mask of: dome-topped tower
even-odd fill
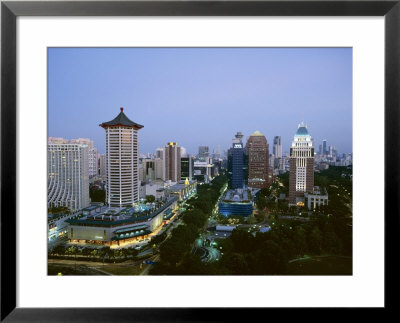
[[[299,124],[298,127],[296,134],[296,136],[309,136],[309,131],[308,133],[307,125],[303,122]]]
[[[252,136],[265,136],[259,131],[255,131],[255,132],[250,135]]]
[[[313,191],[314,181],[314,153],[313,140],[308,131],[306,124],[303,122],[299,124],[290,149],[290,166],[289,189],[289,203],[293,205],[299,202],[304,202],[304,193]]]

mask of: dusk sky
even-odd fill
[[[154,153],[156,148],[165,146],[168,141],[176,141],[190,153],[197,154],[199,146],[209,146],[211,151],[220,145],[222,151],[228,149],[236,132],[241,131],[246,138],[256,130],[261,131],[267,138],[272,153],[273,137],[279,134],[282,138],[283,152],[288,151],[299,122],[305,121],[315,142],[316,152],[323,139],[327,139],[329,145],[337,146],[339,153],[352,152],[352,48],[49,48],[48,56],[48,135],[52,137],[77,138],[91,138],[101,154],[105,152],[105,131],[98,124],[115,119],[123,106],[125,113],[131,120],[145,126],[139,132],[139,153]]]

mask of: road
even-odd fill
[[[221,254],[220,251],[212,247],[202,247],[207,250],[208,253],[206,259],[202,260],[205,262],[210,262],[217,261],[221,258]]]
[[[151,248],[144,250],[145,251],[139,253],[138,256],[139,257],[140,257],[154,253],[153,252],[153,248]]]
[[[147,266],[140,274],[141,275],[148,275],[148,273],[150,269],[153,266],[151,265]],[[158,255],[157,255],[151,260],[155,262],[159,261],[160,256]]]

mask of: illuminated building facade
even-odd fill
[[[252,214],[253,210],[253,205],[252,198],[249,193],[247,189],[237,189],[235,190],[228,190],[225,194],[221,200],[218,205],[218,213],[226,217],[233,215],[237,215],[241,216],[246,217]]]
[[[294,205],[300,203],[304,203],[304,193],[313,193],[314,181],[314,151],[313,140],[311,137],[305,124],[301,123],[299,125],[290,149],[290,164],[289,187],[289,204]]]
[[[248,186],[255,188],[264,188],[270,186],[269,161],[269,148],[268,143],[264,135],[260,132],[256,131],[249,137],[246,144],[246,148],[248,152]]]
[[[181,157],[181,175],[180,179],[182,180],[186,180],[187,178],[190,182],[192,180],[193,176],[194,164],[194,160],[193,156],[189,155],[186,157]]]
[[[132,121],[126,116],[121,107],[121,112],[111,121],[100,124],[106,131],[106,201],[109,206],[114,207],[120,207],[131,206],[139,201],[138,149],[138,132],[143,126]]]
[[[158,234],[158,230],[163,223],[164,219],[171,216],[171,212],[176,212],[178,208],[178,196],[173,196],[168,198],[157,206],[151,207],[141,205],[115,209],[111,209],[99,214],[88,214],[79,218],[75,218],[64,220],[69,224],[68,231],[68,237],[70,242],[75,243],[81,243],[100,244],[118,247],[125,244],[134,243]]]
[[[234,189],[239,188],[243,188],[243,186],[247,186],[248,178],[248,153],[243,145],[242,140],[243,136],[241,132],[238,132],[233,140],[232,146],[228,152],[228,187]]]
[[[176,195],[179,198],[178,201],[181,202],[185,200],[194,194],[197,190],[197,180],[191,181],[190,182],[187,178],[185,181],[181,181],[174,185],[169,187],[168,190],[169,195],[172,196]]]

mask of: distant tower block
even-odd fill
[[[139,201],[139,185],[138,162],[139,155],[138,140],[138,132],[143,126],[132,121],[125,115],[121,106],[120,112],[114,120],[100,124],[106,131],[106,202],[113,207],[119,207],[130,206]]]

